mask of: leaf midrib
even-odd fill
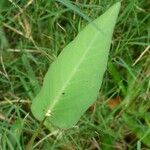
[[[52,112],[53,109],[58,102],[60,98],[61,97],[63,92],[64,92],[70,81],[76,73],[78,69],[82,63],[87,54],[91,48],[91,47],[93,44],[99,33],[98,31],[97,33],[93,39],[91,43],[87,49],[83,54],[83,55],[80,60],[79,62],[78,60],[78,63],[71,73],[68,79],[67,81],[66,79],[66,81],[60,90],[60,92],[56,96],[53,101],[53,102],[49,107],[45,115],[50,112]]]

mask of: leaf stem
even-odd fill
[[[32,136],[28,143],[27,144],[26,148],[24,149],[27,150],[32,150],[33,145],[35,140],[42,128],[46,119],[47,119],[47,116],[45,116],[43,120],[40,122],[39,126]]]

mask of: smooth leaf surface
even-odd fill
[[[66,46],[58,57],[55,62],[52,63],[48,71],[45,76],[43,86],[40,92],[33,101],[31,109],[33,114],[37,119],[42,121],[46,115],[45,125],[52,124],[60,128],[69,128],[76,124],[82,115],[88,108],[96,100],[100,87],[102,81],[103,75],[106,69],[108,56],[113,32],[116,21],[120,7],[120,3],[119,2],[114,5],[102,15],[84,28],[72,42]]]

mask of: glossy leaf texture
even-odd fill
[[[108,56],[112,37],[113,32],[114,28],[117,18],[120,7],[120,1],[110,8],[102,15],[85,27],[77,36],[73,41],[66,46],[58,57],[51,65],[48,71],[45,76],[43,86],[40,92],[33,101],[31,109],[34,116],[41,122],[47,115],[45,122],[46,125],[51,124],[60,128],[66,129],[71,127],[75,125],[83,114],[93,103],[96,99],[98,94],[103,77],[104,73],[106,69]]]

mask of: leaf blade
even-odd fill
[[[120,3],[119,2],[114,5],[105,13],[93,22],[86,27],[78,35],[70,44],[66,46],[59,56],[55,62],[51,64],[50,68],[47,73],[44,80],[43,86],[39,94],[34,100],[32,106],[31,110],[34,115],[38,120],[42,120],[46,115],[49,116],[46,121],[46,124],[51,123],[61,128],[67,128],[71,127],[76,124],[76,123],[89,106],[94,102],[96,98],[102,81],[103,75],[106,69],[107,62],[110,45],[113,31],[120,7]],[[97,26],[104,31],[105,35],[92,25],[94,22]]]

